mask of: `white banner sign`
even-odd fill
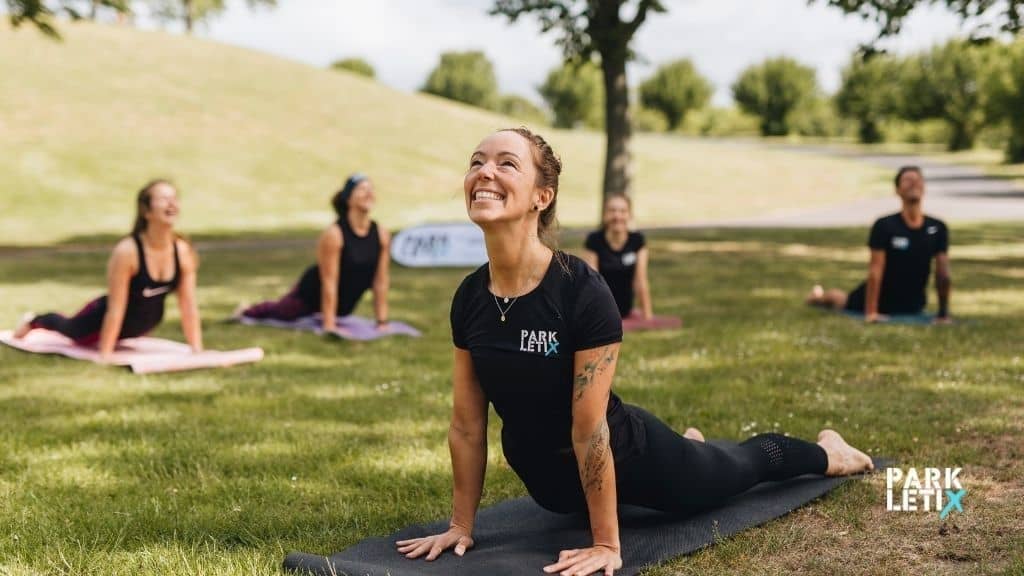
[[[468,223],[452,224],[423,225],[402,230],[393,237],[391,248],[391,259],[404,266],[413,267],[461,267],[478,266],[488,261],[482,232],[476,225]]]

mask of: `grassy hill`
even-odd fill
[[[130,226],[134,190],[155,175],[175,178],[183,194],[183,225],[188,232],[238,232],[320,227],[330,216],[328,197],[351,171],[363,171],[375,178],[380,194],[378,219],[393,229],[421,221],[463,219],[461,184],[469,153],[481,138],[495,129],[517,124],[516,120],[429,96],[403,93],[355,75],[320,69],[257,52],[193,38],[84,23],[63,25],[64,42],[51,41],[29,27],[11,31],[4,22],[0,31],[0,245],[49,243],[83,235],[120,233]],[[637,207],[640,224],[666,224],[759,214],[778,209],[888,193],[888,174],[846,161],[765,150],[754,144],[718,143],[652,135],[636,138]],[[603,134],[543,129],[566,161],[560,204],[563,224],[588,225],[595,219],[602,171]]]

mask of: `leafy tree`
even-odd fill
[[[227,0],[145,0],[149,5],[155,17],[165,21],[178,21],[182,22],[187,33],[191,34],[196,23],[208,20],[224,12],[227,7]],[[276,6],[277,0],[246,0],[246,4],[251,8],[256,8],[261,6],[270,7]]]
[[[903,98],[903,115],[910,120],[919,120],[935,118],[945,121],[950,130],[948,148],[953,151],[973,148],[978,133],[984,125],[987,94],[982,88],[985,77],[991,68],[990,47],[973,45],[964,41],[954,40],[927,52],[910,58],[902,84],[905,91]]]
[[[372,65],[363,58],[347,58],[335,61],[331,66],[332,69],[348,71],[360,75],[370,78],[375,78],[375,71]]]
[[[545,125],[549,124],[549,119],[547,113],[528,99],[518,95],[511,94],[501,96],[498,100],[496,110],[500,113],[530,124],[537,125]]]
[[[857,120],[859,140],[864,143],[876,143],[885,140],[880,126],[887,118],[899,114],[901,108],[899,84],[901,80],[901,63],[898,59],[885,55],[878,55],[867,58],[855,54],[843,70],[841,85],[835,96],[835,103],[840,116]]]
[[[594,64],[589,62],[581,65],[567,63],[552,69],[538,91],[554,114],[554,126],[562,128],[573,128],[581,124],[594,128],[602,127],[603,102],[601,70]]]
[[[1001,1],[989,0],[809,0],[810,3],[819,2],[838,8],[848,14],[855,14],[866,20],[873,20],[879,24],[879,39],[900,34],[905,19],[917,8],[922,5],[944,4],[964,20],[976,18],[997,27],[998,31],[1018,34],[1024,26],[1024,0],[1005,0]],[[991,28],[982,27],[975,31],[977,36],[991,36]]]
[[[702,108],[707,105],[713,92],[712,84],[699,73],[690,59],[680,59],[662,66],[646,81],[640,85],[640,99],[644,107],[660,111],[666,118],[669,130],[675,130],[681,125],[689,111]]]
[[[566,62],[588,62],[594,54],[599,56],[605,95],[606,152],[603,191],[605,197],[616,194],[630,194],[632,181],[630,145],[632,134],[626,64],[633,55],[630,45],[635,34],[651,13],[665,11],[664,1],[660,0],[495,0],[490,13],[505,16],[513,22],[526,15],[536,16],[543,32],[558,31],[557,43],[562,49]],[[623,18],[623,7],[631,8],[631,17]]]
[[[466,52],[448,52],[441,55],[439,63],[429,75],[421,91],[483,108],[493,108],[496,102],[498,90],[493,66],[482,51],[468,51]]]
[[[1011,45],[998,47],[998,57],[994,60],[998,63],[986,80],[985,91],[989,94],[988,111],[992,120],[1003,121],[1009,125],[1010,133],[1006,150],[1006,158],[1008,162],[1024,162],[1024,41],[1017,41]]]
[[[790,117],[796,108],[809,102],[817,94],[818,90],[815,71],[789,58],[782,57],[766,60],[764,63],[747,68],[732,86],[733,97],[741,109],[760,118],[762,136],[779,136],[789,134],[791,130]]]
[[[75,20],[88,17],[93,18],[101,7],[109,8],[121,13],[131,13],[130,0],[5,0],[10,21],[13,27],[17,27],[24,23],[29,23],[34,25],[43,33],[54,38],[60,38],[59,33],[53,23],[54,16],[64,14]]]

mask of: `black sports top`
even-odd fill
[[[635,276],[639,250],[645,246],[645,239],[642,233],[636,232],[629,232],[626,242],[621,249],[615,250],[609,244],[603,230],[591,232],[587,237],[585,243],[586,248],[596,253],[598,257],[598,270],[608,284],[621,316],[628,316],[632,310],[634,298],[633,284]]]
[[[372,221],[368,233],[364,236],[358,236],[351,228],[346,218],[342,217],[337,222],[343,236],[343,245],[340,256],[340,272],[338,278],[338,293],[336,315],[345,316],[352,313],[362,296],[372,285],[378,267],[381,245],[376,222]],[[318,265],[313,265],[304,272],[299,282],[298,295],[311,310],[321,310],[321,283]]]
[[[621,319],[606,283],[600,275],[579,258],[558,252],[538,287],[509,305],[499,299],[502,309],[507,309],[506,322],[500,320],[501,313],[489,288],[489,269],[487,263],[465,278],[455,294],[451,309],[451,321],[454,346],[470,352],[475,373],[485,395],[502,419],[502,446],[508,460],[513,461],[509,454],[519,449],[552,453],[573,450],[571,441],[574,353],[618,342],[622,339]],[[613,452],[617,460],[635,450],[640,440],[619,397],[613,393],[609,397],[607,416]]]
[[[139,270],[130,278],[128,301],[119,337],[123,338],[140,336],[150,331],[162,321],[166,296],[177,289],[180,279],[180,263],[176,239],[173,243],[174,271],[172,278],[166,281],[156,281],[151,275],[147,267],[144,248],[139,235],[132,236],[137,248],[139,261]],[[101,317],[107,308],[108,296],[104,295],[97,302],[97,314]]]
[[[885,250],[886,258],[879,299],[879,310],[919,310],[925,308],[927,287],[931,269],[931,260],[936,254],[948,251],[948,229],[942,221],[926,216],[921,228],[911,229],[899,213],[878,219],[873,225],[868,243],[871,250]]]

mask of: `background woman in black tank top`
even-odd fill
[[[179,205],[175,186],[166,180],[154,180],[140,190],[137,197],[137,214],[132,234],[117,243],[108,262],[108,293],[90,302],[74,316],[69,318],[57,313],[49,313],[29,318],[15,333],[15,337],[22,337],[35,328],[54,330],[82,345],[97,345],[103,359],[109,358],[119,339],[142,336],[156,327],[163,318],[165,299],[170,292],[177,292],[184,337],[195,352],[203,349],[200,319],[195,295],[198,261],[190,245],[173,230],[179,214]]]
[[[653,308],[650,295],[647,269],[649,256],[644,234],[629,230],[632,207],[630,199],[625,196],[615,195],[608,198],[604,204],[602,228],[589,234],[585,242],[584,261],[600,273],[607,283],[623,318],[633,315],[648,320],[653,319]],[[639,310],[633,310],[634,296],[639,300]]]
[[[322,318],[321,325],[324,331],[334,331],[337,327],[337,318],[351,314],[366,291],[372,288],[377,328],[383,330],[387,328],[388,310],[390,232],[378,227],[377,223],[370,219],[370,213],[376,201],[372,182],[363,174],[354,174],[348,178],[343,187],[331,200],[338,219],[320,235],[317,250],[317,264],[307,268],[291,291],[279,300],[265,302],[243,309],[240,314],[249,318],[291,320],[319,312]]]
[[[460,556],[473,546],[472,531],[486,470],[488,404],[492,404],[502,421],[502,448],[507,461],[538,505],[557,512],[587,512],[593,538],[591,547],[562,551],[545,572],[579,575],[610,574],[621,566],[617,511],[620,501],[681,515],[716,504],[764,480],[780,480],[808,473],[843,475],[871,468],[871,459],[845,442],[835,431],[823,430],[816,444],[776,434],[762,434],[735,445],[706,444],[697,429],[680,435],[646,411],[623,402],[611,391],[622,335],[622,321],[603,278],[580,259],[549,249],[561,164],[545,140],[524,128],[500,131],[485,139],[472,154],[464,185],[468,215],[484,232],[489,262],[467,277],[457,290],[450,310],[454,347],[453,406],[448,436],[454,480],[451,528],[442,534],[396,542],[398,551],[410,558],[433,559],[450,547]]]

